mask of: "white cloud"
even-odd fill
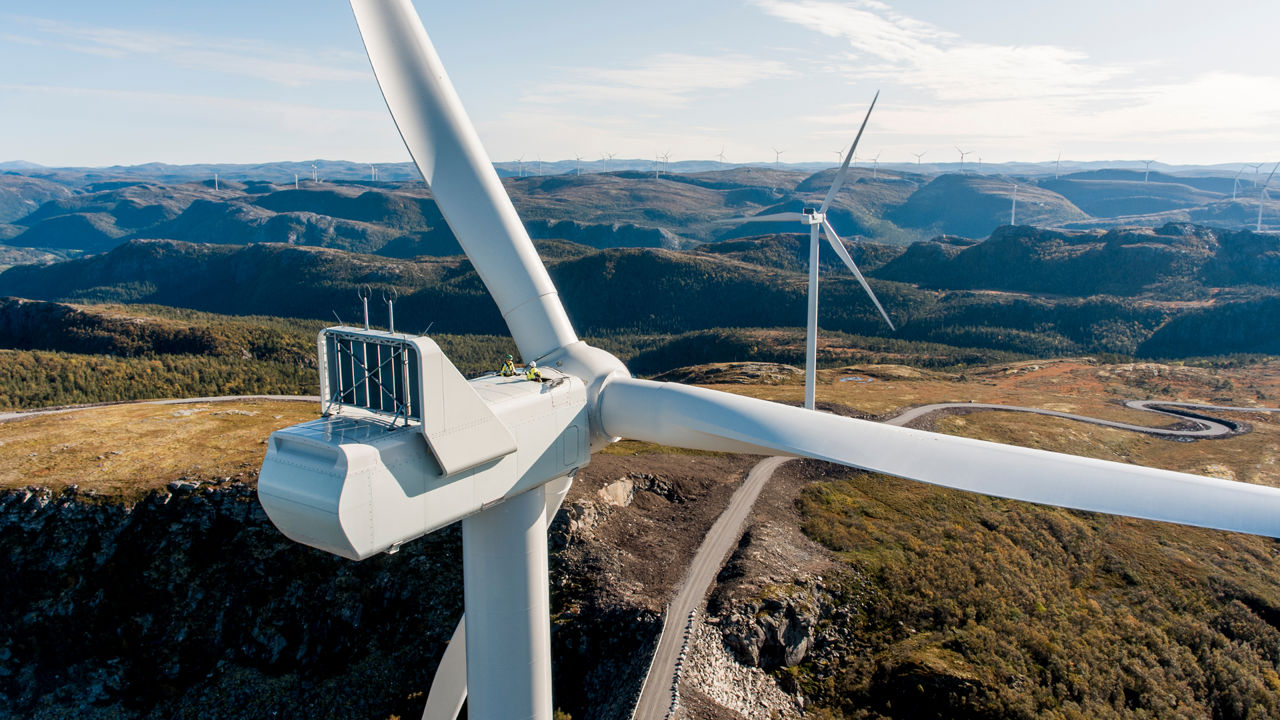
[[[636,67],[592,69],[576,72],[575,76],[565,81],[545,84],[532,89],[524,96],[523,101],[537,104],[590,103],[609,105],[624,103],[653,106],[656,113],[669,107],[687,104],[700,93],[743,87],[760,80],[787,76],[792,74],[783,63],[755,58],[741,54],[729,54],[717,56],[700,56],[676,53],[665,53],[650,57]]]
[[[341,64],[318,64],[309,55],[287,51],[267,50],[256,44],[240,40],[128,30],[106,27],[79,26],[41,18],[23,17],[9,19],[35,33],[36,37],[26,36],[24,41],[30,44],[53,45],[62,49],[101,57],[117,59],[139,56],[179,67],[224,73],[260,79],[284,86],[298,86],[337,81],[365,81],[369,72],[362,64],[362,58],[347,53],[340,55]]]
[[[1128,67],[1091,65],[1083,52],[1051,45],[996,45],[967,41],[955,34],[898,12],[882,3],[865,0],[848,5],[816,0],[754,0],[755,4],[771,15],[848,42],[860,77],[887,80],[930,91],[941,101],[999,100],[1009,98],[1029,99],[1082,94],[1130,73]]]
[[[1139,76],[1137,68],[1096,61],[1080,50],[1053,45],[1000,45],[970,41],[930,23],[919,21],[875,0],[855,0],[847,5],[821,0],[749,0],[767,13],[849,44],[842,65],[826,57],[817,61],[827,73],[872,80],[916,98],[905,102],[887,97],[873,119],[875,143],[903,156],[928,143],[945,144],[933,154],[959,159],[950,146],[957,144],[987,148],[989,161],[1047,157],[1053,147],[1090,146],[1097,152],[1133,157],[1143,153],[1189,159],[1205,156],[1196,143],[1271,146],[1280,124],[1280,78],[1231,72],[1206,72],[1156,84]],[[831,136],[842,136],[860,120],[866,106],[850,106],[842,112],[806,118],[814,126],[829,127]]]

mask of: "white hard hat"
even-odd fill
[[[530,361],[529,366],[531,368],[536,368],[536,361]]]

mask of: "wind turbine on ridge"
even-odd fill
[[[956,149],[960,155],[960,167],[959,171],[962,175],[964,171],[964,161],[966,156],[975,152],[973,151],[963,151],[957,145],[955,149]]]
[[[396,385],[417,412],[394,416],[354,408],[272,433],[259,479],[258,498],[271,521],[290,539],[355,561],[367,558],[461,521],[465,616],[444,654],[428,699],[428,713],[440,687],[449,701],[428,718],[456,716],[465,697],[470,720],[552,720],[547,526],[589,455],[621,437],[694,450],[808,457],[953,489],[1062,507],[1280,538],[1280,489],[928,432],[832,415],[703,388],[634,378],[617,358],[578,339],[567,312],[409,0],[350,0],[376,78],[399,131],[443,215],[502,315],[523,358],[534,358],[556,378],[548,384],[491,376],[466,381],[431,339],[349,327],[326,328],[326,340],[386,347],[400,353],[417,386]],[[322,395],[357,356],[351,350],[335,375],[321,375]],[[340,391],[329,403],[348,404]],[[836,183],[824,201],[824,210],[839,187]]]
[[[922,158],[927,153],[927,149],[926,151],[919,153],[911,153],[917,160],[917,165],[920,166]]]
[[[877,155],[872,158],[873,166],[873,180],[878,178],[878,159],[883,152],[878,152]]]
[[[1154,158],[1153,160],[1146,160],[1142,161],[1145,165],[1144,184],[1147,184],[1149,178],[1150,170],[1150,166],[1155,162]]]
[[[780,156],[786,152],[785,150],[779,150],[775,148],[771,148],[775,153],[775,170],[780,170]]]
[[[1260,190],[1258,215],[1256,227],[1256,232],[1262,232],[1262,217],[1265,201],[1270,199],[1267,189],[1278,168],[1280,168],[1280,161],[1274,167]]]
[[[725,154],[724,152],[725,148],[722,144],[720,151],[717,156],[719,163],[719,168],[722,170],[725,162]]]
[[[1233,202],[1237,200],[1237,195],[1240,182],[1239,181],[1240,176],[1249,165],[1244,164],[1233,178],[1233,191],[1232,200]]]
[[[1015,226],[1017,225],[1016,218],[1018,184],[1016,182],[1012,184],[1013,189],[1012,192],[1012,201],[1010,225]]]
[[[845,265],[849,268],[870,298],[892,331],[896,329],[889,317],[828,220],[826,214],[838,192],[844,183],[851,162],[878,97],[877,91],[855,138],[822,203],[818,209],[806,208],[800,213],[791,212],[773,213],[739,219],[743,222],[764,222],[797,221],[808,227],[810,236],[809,251],[808,306],[806,333],[806,361],[805,408],[812,410],[815,406],[816,380],[816,359],[819,265],[819,232],[823,235]]]

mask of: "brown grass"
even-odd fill
[[[136,404],[106,406],[0,423],[0,489],[12,489],[35,485],[57,490],[73,485],[113,499],[135,499],[180,477],[211,479],[232,476],[254,479],[265,453],[265,440],[273,430],[318,417],[318,403],[274,401],[239,401],[166,405]]]

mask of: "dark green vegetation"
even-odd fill
[[[891,334],[829,248],[819,256],[828,271],[821,284],[821,323],[825,331],[1041,356],[1101,353],[1172,358],[1247,352],[1275,352],[1280,323],[1275,308],[1280,291],[1280,237],[1173,224],[1159,228],[1072,232],[1006,226],[981,243],[942,238],[905,249],[864,243],[853,247],[899,329]],[[283,244],[220,245],[138,240],[100,255],[44,266],[21,266],[0,274],[0,293],[48,300],[161,304],[223,314],[355,320],[359,312],[357,287],[371,285],[375,294],[396,290],[399,328],[414,332],[430,326],[439,333],[503,335],[506,327],[467,259],[460,257],[395,259]],[[656,344],[637,336],[672,336],[693,331],[797,326],[805,316],[806,288],[802,262],[807,239],[786,234],[718,242],[689,251],[630,248],[599,250],[564,241],[539,241],[551,274],[580,333],[615,340],[624,346]],[[641,364],[639,373],[667,369]],[[734,358],[687,357],[694,362]],[[386,311],[375,300],[374,318]]]
[[[798,501],[806,534],[837,553],[849,570],[834,592],[840,621],[819,633],[833,664],[808,662],[788,673],[819,706],[818,718],[1075,718],[1124,717],[1191,718],[1262,718],[1280,715],[1280,574],[1272,562],[1274,540],[1030,506],[829,467],[826,480],[805,490]]]

